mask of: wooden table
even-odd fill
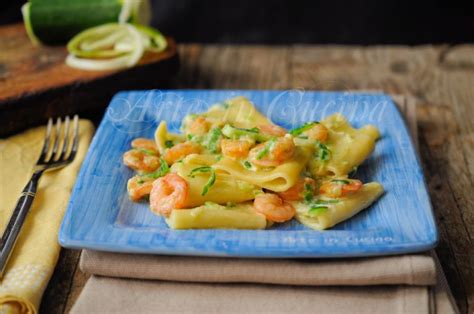
[[[374,89],[415,96],[419,102],[418,111],[419,139],[421,156],[440,232],[440,243],[436,249],[461,312],[474,312],[474,157],[474,46],[430,46],[408,47],[399,46],[377,47],[317,46],[248,46],[202,45],[180,45],[181,71],[172,85],[177,88],[229,89],[233,88],[248,89],[302,89],[321,90]],[[81,290],[87,278],[78,268],[79,251],[63,250],[54,275],[45,293],[41,309],[42,313],[59,313],[68,312]]]

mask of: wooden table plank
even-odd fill
[[[115,93],[120,90],[145,88],[150,89],[163,87],[162,82],[170,79],[178,71],[178,61],[176,44],[173,39],[167,38],[168,46],[165,51],[158,53],[145,52],[138,65],[131,68],[109,71],[88,71],[71,68],[64,63],[68,52],[64,46],[47,47],[33,45],[28,38],[22,24],[0,27],[0,111],[7,113],[0,115],[0,136],[5,136],[17,132],[22,129],[47,122],[48,117],[78,113],[83,116],[100,108],[103,110]],[[11,116],[21,116],[21,119],[11,119]]]
[[[421,103],[418,113],[420,151],[440,232],[440,244],[437,251],[457,302],[462,312],[474,312],[474,193],[472,193],[474,166],[473,154],[474,150],[474,57],[471,53],[474,46],[451,47],[441,46],[403,47],[397,46],[375,47],[319,46],[304,45],[288,46],[240,46],[191,44],[180,46],[181,71],[173,86],[177,88],[190,88],[315,89],[323,90],[376,89],[388,92],[414,95]],[[63,258],[72,262],[61,262],[54,276],[71,281],[71,289],[67,293],[67,309],[72,305],[86,279],[77,269],[72,281],[61,268],[66,267],[73,271],[74,255],[63,254]],[[43,304],[51,304],[53,284],[48,290]],[[42,309],[47,313],[50,308],[45,305]]]

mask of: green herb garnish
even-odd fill
[[[326,161],[327,161],[330,159],[331,153],[330,149],[324,144],[318,141],[316,141],[316,144],[318,148],[318,156],[319,160]]]
[[[214,128],[209,132],[208,136],[209,136],[207,144],[207,149],[212,153],[216,153],[217,151],[218,146],[217,144],[219,140],[219,139],[222,135],[221,129],[219,128]]]
[[[276,141],[274,138],[270,140],[266,143],[266,144],[258,153],[256,157],[257,160],[260,160],[271,152]]]
[[[311,206],[309,210],[308,209],[308,214],[310,214],[312,216],[316,216],[326,212],[328,210],[328,206],[316,205],[315,206]]]
[[[242,137],[250,138],[256,141],[257,142],[264,142],[272,138],[271,137],[271,136],[261,133],[259,129],[257,127],[251,128],[239,128],[229,125],[231,124],[226,124],[222,129],[222,134],[228,138],[235,139],[239,139]]]
[[[316,121],[312,122],[310,122],[306,123],[301,126],[290,131],[289,133],[294,136],[297,136],[308,130],[309,130],[315,125],[320,123]]]
[[[338,184],[342,184],[347,185],[345,184],[350,184],[350,181],[346,180],[337,179],[333,179],[332,181],[331,179],[331,182],[338,183]]]
[[[154,172],[147,174],[141,176],[141,178],[149,178],[156,179],[165,175],[169,172],[169,167],[166,161],[162,158],[160,158],[160,168]]]
[[[166,140],[164,144],[166,148],[170,148],[174,146],[174,145],[173,141],[169,140]]]
[[[216,180],[216,175],[214,169],[212,169],[210,178],[209,179],[205,186],[203,188],[201,195],[203,196],[207,194],[209,190],[214,184]]]
[[[191,139],[195,136],[192,134],[188,134],[187,137],[188,140],[193,140]]]
[[[246,161],[243,162],[243,166],[247,169],[251,169],[252,167],[252,166],[250,162],[246,160]]]
[[[204,186],[201,195],[203,196],[207,194],[209,190],[214,184],[216,180],[216,175],[215,171],[212,167],[208,166],[201,166],[203,167],[198,167],[193,169],[189,174],[190,177],[194,178],[195,175],[199,173],[206,173],[210,172],[210,176],[208,181],[207,182]]]
[[[313,199],[313,187],[309,184],[305,183],[304,186],[304,190],[303,194],[304,200],[306,203],[310,203]]]

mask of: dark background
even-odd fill
[[[366,0],[357,1],[285,0],[220,0],[153,0],[153,24],[163,32],[174,37],[180,42],[258,43],[274,44],[299,43],[373,44],[400,44],[451,43],[474,42],[474,1],[426,1]],[[20,8],[24,0],[0,0],[0,24],[6,24],[21,20]]]

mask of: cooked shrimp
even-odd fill
[[[149,195],[152,189],[152,184],[155,179],[141,176],[135,176],[131,178],[130,178],[127,183],[127,190],[131,200],[133,201],[137,201],[146,196]]]
[[[188,183],[180,176],[174,173],[170,173],[165,176],[157,179],[153,183],[152,189],[150,193],[150,207],[153,212],[166,216],[170,214],[173,209],[183,208],[187,199],[189,191]]]
[[[363,185],[361,181],[353,179],[349,180],[339,180],[335,179],[330,181],[324,182],[320,187],[320,193],[335,198],[339,197],[343,197],[353,193],[361,189]]]
[[[165,161],[170,165],[179,160],[187,156],[188,155],[195,153],[200,153],[201,151],[201,147],[199,144],[192,142],[186,141],[188,142],[180,143],[174,146],[167,150],[164,156]]]
[[[329,133],[328,129],[322,124],[319,123],[314,125],[311,129],[303,133],[303,134],[308,136],[308,138],[315,140],[317,140],[323,143],[327,142],[328,137]]]
[[[316,187],[316,182],[312,178],[306,177],[304,178],[300,178],[294,186],[285,191],[277,193],[283,200],[289,201],[293,201],[302,200],[304,197],[304,192],[306,188],[305,185],[309,185],[311,189],[311,191],[314,191]]]
[[[133,149],[124,153],[123,158],[123,163],[127,166],[137,171],[148,172],[152,172],[156,170],[160,165],[160,161],[159,157],[151,152],[145,151],[141,149]]]
[[[159,155],[159,153],[158,149],[154,140],[145,138],[136,138],[131,142],[131,146],[134,148],[139,149],[144,149],[154,153],[157,155]]]
[[[239,158],[246,157],[248,154],[251,147],[251,143],[247,141],[239,140],[235,140],[223,139],[221,142],[221,150],[224,156],[235,158]]]
[[[280,137],[284,136],[287,132],[285,129],[279,126],[270,124],[268,125],[261,125],[257,127],[263,134]]]
[[[189,127],[188,132],[194,135],[202,135],[206,134],[209,130],[211,125],[210,124],[203,116],[199,116],[193,121],[192,121]]]
[[[296,150],[294,143],[291,137],[281,137],[260,144],[254,147],[250,152],[250,156],[251,162],[258,166],[269,167],[275,167],[292,158]]]
[[[267,220],[275,222],[284,222],[292,219],[296,213],[295,209],[291,204],[286,202],[281,199],[278,195],[270,193],[265,193],[256,195],[254,202],[254,207],[256,211],[264,215]]]

